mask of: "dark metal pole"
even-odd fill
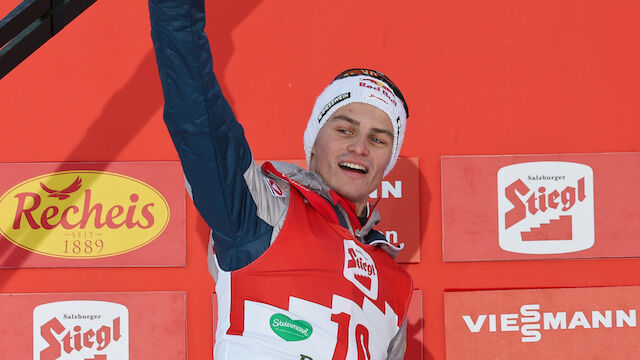
[[[97,0],[25,0],[0,21],[0,79],[6,75],[68,24]]]

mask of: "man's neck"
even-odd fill
[[[356,216],[359,217],[365,217],[368,215],[367,212],[366,201],[364,201],[360,203],[355,203]]]

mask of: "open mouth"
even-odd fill
[[[367,168],[361,165],[350,162],[341,162],[338,164],[340,168],[357,172],[364,174],[368,172]]]

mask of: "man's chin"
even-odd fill
[[[363,194],[361,189],[334,189],[335,192],[343,198],[350,201],[355,204],[362,203],[366,202],[368,198],[369,193]]]

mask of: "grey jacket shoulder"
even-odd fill
[[[245,172],[243,176],[253,200],[257,208],[257,216],[273,228],[270,244],[275,239],[285,219],[289,204],[289,200],[291,188],[289,183],[285,180],[264,172],[259,164],[253,162]],[[279,163],[289,165],[291,164]]]

